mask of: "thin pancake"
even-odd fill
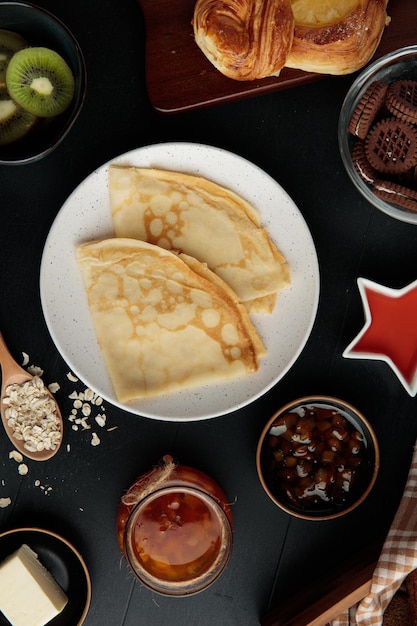
[[[251,310],[252,303],[256,312],[271,312],[275,303],[276,293],[290,283],[289,269],[285,259],[270,239],[265,228],[261,228],[259,214],[253,206],[237,194],[204,178],[181,173],[150,168],[140,168],[111,165],[109,171],[110,201],[116,236],[140,239],[170,250],[178,250],[204,262],[234,290],[240,300]]]
[[[97,337],[118,401],[125,402],[142,397],[148,397],[221,380],[227,380],[258,370],[258,358],[266,352],[250,320],[244,306],[239,303],[233,291],[205,265],[186,255],[179,255],[146,242],[121,237],[84,244],[77,248],[77,260],[80,268]]]

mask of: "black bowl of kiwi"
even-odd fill
[[[80,112],[84,102],[86,90],[86,70],[83,54],[74,36],[60,20],[47,11],[32,4],[17,2],[1,2],[0,7],[0,165],[30,163],[48,155],[59,145],[72,127]]]

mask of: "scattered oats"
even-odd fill
[[[60,388],[60,386],[58,382],[54,382],[49,385],[48,386],[49,391],[53,394],[55,394]]]
[[[90,388],[86,388],[84,394],[85,400],[89,402],[90,402],[95,398],[95,394],[94,393]]]
[[[67,452],[70,452],[71,451],[71,447],[69,443],[68,443],[66,447]]]
[[[43,375],[44,371],[38,366],[32,365],[27,368],[29,372],[30,373],[34,376],[36,376],[40,377]]]
[[[23,460],[23,455],[19,452],[16,450],[12,450],[9,454],[9,459],[12,459],[19,463],[21,463]]]
[[[67,378],[72,382],[78,382],[78,378],[71,372],[68,372],[67,374]]]
[[[98,414],[95,418],[96,423],[101,427],[104,427],[106,423],[106,416],[101,414]]]
[[[11,500],[10,497],[2,497],[4,498],[0,498],[0,508],[5,508],[11,504]]]
[[[34,485],[37,487],[39,487],[41,484],[40,480],[38,478],[36,481],[35,479]]]
[[[106,424],[105,406],[103,398],[100,396],[89,387],[85,387],[83,391],[73,390],[67,397],[73,401],[73,406],[70,413],[67,418],[71,425],[72,430],[79,431],[91,430],[92,426],[89,420],[94,419],[97,425],[103,428]],[[96,433],[92,433],[91,441],[90,442],[92,446],[97,446],[102,442]],[[77,377],[70,373],[66,376],[74,382],[79,382]],[[94,407],[100,407],[100,413],[94,414]],[[112,427],[109,431],[113,430],[117,427]],[[66,451],[70,451],[69,446]]]
[[[107,432],[111,432],[117,429],[118,427],[119,426],[114,426],[109,428],[108,427]]]
[[[19,463],[18,470],[19,474],[22,475],[22,476],[27,474],[29,470],[29,469],[27,465],[23,463],[21,463],[20,465]]]
[[[85,510],[81,507],[79,507],[79,510],[82,512]]]
[[[28,365],[29,361],[29,355],[27,353],[23,352],[22,353],[23,359],[22,366],[24,367]]]

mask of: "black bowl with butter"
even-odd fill
[[[65,60],[72,72],[74,79],[74,95],[70,106],[61,114],[53,118],[40,120],[23,138],[0,146],[0,164],[7,165],[31,163],[49,154],[61,143],[71,129],[81,110],[84,102],[86,91],[86,70],[84,57],[77,41],[68,28],[56,17],[44,9],[31,4],[19,2],[2,2],[0,6],[0,21],[1,29],[10,31],[18,34],[32,47],[44,47],[55,51]]]
[[[265,491],[275,504],[288,513],[301,518],[311,520],[328,520],[345,514],[357,507],[367,497],[375,482],[379,467],[379,447],[374,431],[364,416],[351,405],[336,398],[324,396],[310,396],[295,400],[278,410],[265,425],[257,446],[256,462],[259,479]]]

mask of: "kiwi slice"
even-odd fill
[[[37,118],[33,115],[22,109],[11,99],[5,87],[0,87],[0,145],[5,145],[22,138],[29,132],[36,122]]]
[[[4,29],[0,29],[0,84],[5,84],[5,79],[6,69],[9,62],[14,53],[28,46],[28,44],[20,34]]]
[[[6,72],[6,85],[12,99],[21,107],[36,116],[48,118],[58,115],[65,111],[71,103],[74,93],[74,78],[70,68],[62,57],[55,51],[42,47],[30,47],[16,52],[9,61]]]

